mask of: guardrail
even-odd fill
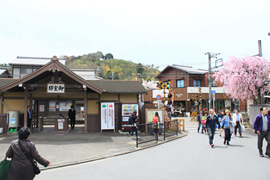
[[[181,125],[183,128],[183,132],[184,130],[184,119],[174,119],[176,120],[166,121],[159,123],[159,128],[158,135],[159,133],[159,138],[162,138],[165,142],[166,138],[168,138],[172,136],[178,136],[179,133],[183,133],[181,131]],[[155,141],[153,125],[155,124],[153,123],[146,123],[144,124],[137,124],[137,130],[138,132],[136,136],[136,146],[138,149],[139,144],[147,143],[152,141],[153,142]]]

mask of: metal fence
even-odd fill
[[[166,139],[167,138],[173,136],[178,136],[179,133],[181,133],[180,123],[182,123],[178,120],[174,120],[170,121],[166,121],[159,123],[159,139],[165,141]],[[138,149],[139,144],[141,144],[149,142],[153,142],[155,141],[154,132],[153,123],[147,123],[145,124],[138,124],[137,126],[137,130],[138,132],[136,136],[136,146]]]

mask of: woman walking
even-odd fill
[[[225,145],[227,141],[227,145],[231,145],[229,143],[231,139],[232,131],[233,133],[233,129],[234,125],[233,127],[234,122],[233,119],[230,114],[230,110],[227,109],[225,112],[226,112],[226,116],[223,118],[221,127],[223,128],[225,132],[224,143]]]
[[[201,122],[202,126],[202,129],[201,133],[204,134],[205,133],[206,134],[207,133],[205,129],[206,129],[205,124],[206,126],[207,116],[208,116],[207,112],[205,112],[203,117],[202,118]]]
[[[159,126],[160,118],[157,111],[156,113],[155,111],[155,115],[153,119],[153,127],[155,139],[156,140],[155,143],[159,143],[158,142]]]
[[[27,127],[23,127],[19,130],[18,135],[19,133],[19,139],[17,140],[12,141],[11,145],[6,153],[6,157],[11,158],[12,158],[11,164],[7,179],[10,180],[33,180],[35,176],[34,170],[32,164],[28,158],[29,156],[34,160],[46,167],[51,164],[51,163],[40,156],[36,148],[34,143],[29,140],[30,133],[30,129]]]
[[[220,122],[220,124],[223,119],[225,115],[225,111],[223,111],[221,113],[222,117],[221,117]],[[221,137],[224,130],[223,128],[220,128],[219,135]]]

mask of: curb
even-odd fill
[[[115,157],[132,153],[146,149],[156,146],[161,145],[168,142],[178,139],[179,139],[188,135],[189,134],[184,134],[170,139],[165,141],[158,144],[149,145],[141,148],[137,148],[134,150],[124,152],[116,154],[106,156],[97,158],[94,158],[86,160],[76,162],[68,163],[60,165],[58,165],[46,168],[40,168],[41,171],[44,171],[54,169],[65,167],[76,165],[92,162],[100,160],[102,160],[110,158]]]

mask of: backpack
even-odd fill
[[[133,119],[131,115],[129,118],[129,124],[133,124]]]

